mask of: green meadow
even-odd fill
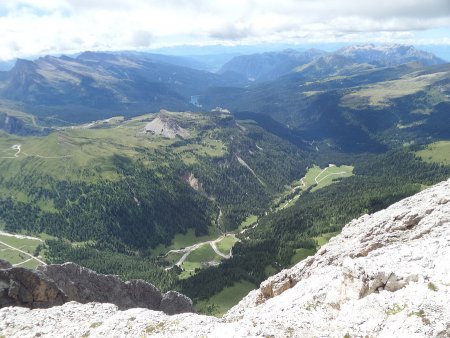
[[[450,141],[440,141],[433,143],[429,144],[426,148],[415,153],[426,162],[441,163],[441,164],[450,165]]]
[[[237,282],[232,286],[224,288],[221,292],[217,293],[207,300],[199,301],[196,305],[197,310],[201,313],[214,315],[219,317],[226,313],[229,309],[235,305],[245,296],[251,291],[255,289],[257,286],[245,280],[240,280],[242,281]]]

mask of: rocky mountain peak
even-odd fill
[[[445,63],[445,61],[428,52],[416,49],[415,47],[410,45],[390,44],[383,45],[365,44],[360,45],[353,45],[342,48],[335,53],[337,54],[346,56],[359,63],[364,62],[370,63],[379,66],[394,66],[410,62],[419,62],[426,66],[441,64]]]
[[[259,289],[253,291],[223,317],[219,318],[190,314],[168,316],[162,312],[145,309],[131,309],[121,312],[116,305],[96,303],[82,304],[73,302],[40,311],[14,307],[0,309],[0,331],[9,337],[60,336],[83,336],[98,337],[102,336],[209,337],[247,337],[251,336],[292,337],[448,337],[450,333],[450,212],[450,179],[401,201],[384,210],[371,215],[365,215],[347,224],[341,233],[323,247],[313,256],[263,282]]]
[[[17,71],[24,70],[32,70],[36,68],[36,64],[32,61],[24,59],[19,59],[21,58],[17,59],[14,68],[13,66],[13,70]]]

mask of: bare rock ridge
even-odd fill
[[[123,282],[116,276],[99,274],[89,269],[77,265],[73,263],[67,263],[60,265],[39,266],[39,270],[52,279],[58,286],[67,295],[70,300],[85,303],[91,302],[110,303],[117,305],[119,309],[125,309],[135,307],[140,307],[158,310],[161,302],[162,296],[159,290],[151,284],[140,280],[135,280],[128,282]]]
[[[168,316],[162,312],[139,308],[122,311],[115,305],[96,303],[83,304],[71,302],[48,309],[36,310],[14,307],[0,309],[0,332],[7,337],[53,337],[57,336],[124,337],[148,336],[159,337],[367,337],[450,337],[450,179],[401,201],[384,210],[371,215],[365,215],[347,224],[342,233],[333,239],[313,256],[263,282],[259,289],[253,291],[222,318],[209,317],[190,313]]]
[[[163,294],[153,285],[142,280],[135,280],[124,282],[114,275],[104,275],[72,263],[49,265],[39,267],[39,271],[34,271],[22,268],[13,268],[7,262],[1,261],[0,267],[0,307],[16,305],[31,308],[47,308],[57,305],[61,305],[68,301],[75,301],[79,303],[86,303],[93,302],[114,304],[121,310],[132,308],[145,308],[164,312],[170,315],[180,313],[194,311],[192,301],[187,297],[177,292],[173,291]]]

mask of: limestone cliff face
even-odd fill
[[[12,307],[0,309],[0,332],[7,337],[33,337],[37,334],[43,336],[138,337],[142,336],[161,337],[341,337],[450,337],[450,179],[373,215],[366,215],[349,223],[338,236],[333,239],[314,256],[298,264],[291,269],[283,271],[262,283],[259,289],[252,292],[222,318],[203,316],[190,313],[168,316],[163,313],[146,309],[131,309],[122,312],[114,305],[97,303],[81,304],[73,302],[47,309],[32,310]]]

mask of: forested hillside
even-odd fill
[[[150,251],[159,245],[169,246],[175,234],[185,233],[193,228],[196,236],[202,236],[215,231],[224,232],[236,229],[247,216],[262,213],[268,208],[275,194],[283,190],[285,185],[304,174],[309,162],[307,152],[269,133],[251,121],[237,121],[228,113],[191,114],[162,112],[158,115],[150,115],[127,120],[115,120],[74,129],[64,129],[34,140],[30,138],[6,137],[2,142],[4,155],[0,161],[2,168],[0,179],[2,194],[0,201],[0,217],[6,231],[36,234],[44,233],[58,240],[48,240],[46,256],[50,262],[74,261],[100,271],[148,279],[152,276],[156,284],[161,285],[174,274],[157,268],[158,260]],[[184,128],[189,135],[185,137],[165,138],[152,132],[144,132],[145,124],[163,116],[167,128]],[[191,186],[187,178],[190,174],[199,182],[198,186]],[[49,149],[53,149],[56,156],[47,156]],[[87,152],[93,157],[79,156]],[[18,167],[22,175],[14,175]]]
[[[365,213],[373,213],[421,190],[423,186],[428,186],[450,177],[450,167],[439,164],[426,163],[415,157],[410,151],[396,150],[380,155],[368,155],[353,157],[353,161],[355,176],[344,179],[326,188],[311,192],[309,188],[292,207],[262,215],[258,219],[257,226],[240,235],[241,242],[237,243],[233,250],[233,258],[223,263],[219,266],[200,271],[197,275],[181,282],[181,290],[194,299],[207,299],[224,288],[242,280],[246,280],[257,285],[275,271],[291,266],[299,260],[314,253],[319,247],[323,237],[338,232],[347,222]],[[328,154],[327,160],[351,160],[346,156]],[[206,287],[198,288],[198,284]]]

